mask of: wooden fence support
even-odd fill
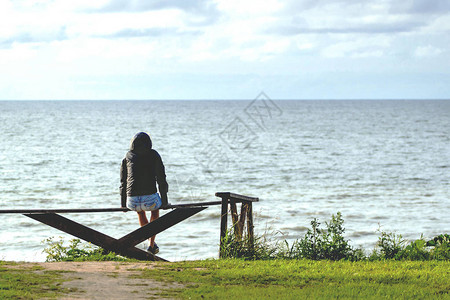
[[[57,214],[53,213],[46,213],[24,214],[26,216],[67,233],[89,242],[107,250],[124,256],[141,260],[165,260],[157,256],[135,247],[139,243],[153,236],[205,209],[207,207],[193,207],[189,208],[178,208],[164,215],[158,219],[143,226],[119,239],[116,239]]]
[[[224,198],[222,198],[221,209],[221,216],[220,235],[220,240],[222,245],[222,240],[225,238],[227,229],[227,225],[228,209],[228,199]]]
[[[232,220],[234,231],[237,236],[241,236],[242,234],[242,230],[240,230],[239,225],[239,216],[237,212],[237,209],[236,202],[232,200],[230,202],[230,208]]]
[[[114,238],[64,217],[57,213],[83,213],[106,212],[114,212],[129,211],[126,207],[116,208],[85,208],[63,209],[0,209],[0,214],[21,214],[96,245],[108,251],[111,251],[121,255],[142,260],[165,260],[157,256],[137,248],[135,246],[141,242],[157,234],[205,209],[207,206],[216,205],[221,205],[220,244],[220,249],[222,249],[224,239],[227,231],[228,205],[230,205],[232,223],[236,237],[242,240],[244,233],[244,225],[247,224],[247,236],[252,245],[254,240],[252,206],[252,202],[258,202],[258,198],[245,196],[228,192],[219,192],[214,195],[221,198],[221,201],[177,204],[167,207],[175,210],[164,215],[158,219],[143,226],[119,239]],[[237,213],[237,203],[241,203],[241,210],[240,214]]]
[[[250,242],[252,246],[254,242],[254,228],[253,223],[252,206],[252,202],[248,202],[246,203],[247,209],[247,236],[250,241]]]
[[[238,239],[242,239],[244,232],[244,225],[247,224],[247,238],[249,239],[251,246],[253,246],[254,236],[254,231],[252,211],[252,202],[256,202],[260,200],[257,198],[245,196],[227,192],[218,192],[216,196],[222,198],[221,205],[220,248],[219,252],[219,256],[222,257],[222,251],[225,236],[226,236],[227,227],[228,211],[228,205],[230,206],[231,216],[233,224],[234,233]],[[240,215],[237,214],[237,210],[236,203],[241,203],[241,210]]]

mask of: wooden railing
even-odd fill
[[[247,237],[250,242],[253,243],[254,239],[253,212],[252,205],[253,202],[258,202],[260,198],[251,197],[232,193],[228,192],[219,192],[214,195],[221,198],[221,215],[220,238],[220,249],[222,249],[224,239],[226,235],[227,230],[228,216],[228,207],[230,207],[232,223],[234,228],[234,233],[238,239],[242,239],[244,232],[244,226],[246,222],[247,228]],[[241,203],[241,209],[240,214],[238,214],[237,203]],[[222,254],[220,251],[220,255]]]
[[[65,232],[103,248],[121,255],[142,260],[166,260],[135,247],[136,245],[157,234],[179,223],[205,209],[209,206],[217,205],[221,205],[221,215],[220,238],[221,243],[226,234],[228,213],[228,206],[230,206],[232,220],[235,232],[238,237],[242,238],[245,221],[247,224],[247,235],[253,241],[253,226],[252,203],[260,200],[257,198],[245,196],[228,192],[219,192],[215,195],[221,198],[221,201],[203,202],[171,205],[166,209],[173,209],[156,220],[145,225],[126,235],[119,239],[116,239],[59,215],[61,213],[85,213],[108,212],[120,212],[129,211],[129,208],[101,208],[57,209],[6,209],[0,210],[0,214],[21,214],[45,224]],[[237,203],[242,203],[240,215],[237,212]]]

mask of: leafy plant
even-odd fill
[[[419,260],[430,260],[431,256],[431,252],[427,250],[427,245],[426,247],[427,242],[423,239],[422,235],[421,238],[417,240],[413,241],[402,250],[399,256],[400,259]]]
[[[320,224],[315,218],[311,223],[312,228],[308,230],[304,237],[298,241],[294,242],[295,252],[295,258],[304,258],[316,260],[323,259],[336,260],[340,260],[344,259],[349,260],[360,260],[364,255],[361,249],[353,249],[343,235],[345,231],[343,225],[344,221],[340,212],[335,215],[332,215],[330,222],[326,222],[327,229],[320,229]]]
[[[119,256],[112,252],[108,252],[101,248],[88,244],[82,243],[80,239],[70,239],[68,246],[65,246],[65,241],[61,236],[59,240],[55,240],[53,236],[42,241],[49,246],[44,248],[43,252],[47,254],[46,261],[50,262],[51,261],[124,261],[129,259]]]
[[[384,259],[405,260],[417,260],[421,261],[434,260],[450,260],[450,238],[448,234],[442,234],[426,242],[422,235],[420,239],[409,242],[409,244],[403,239],[401,235],[393,233],[382,232],[375,249],[369,259],[374,260]]]
[[[379,230],[381,235],[376,245],[376,249],[373,252],[370,258],[371,260],[382,259],[400,259],[400,254],[404,249],[406,241],[403,239],[402,235],[390,232],[389,233],[384,231]]]
[[[430,247],[431,247],[431,251],[430,249],[432,259],[439,260],[450,260],[450,235],[448,234],[442,234],[438,236],[437,236],[431,240],[430,240],[425,244]]]

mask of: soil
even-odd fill
[[[184,286],[180,284],[174,283],[159,282],[151,279],[145,279],[137,278],[132,275],[139,275],[143,269],[150,269],[155,268],[157,263],[139,263],[117,262],[48,262],[32,264],[41,266],[47,270],[64,271],[68,271],[63,273],[67,280],[63,283],[63,287],[69,290],[70,292],[58,299],[145,299],[172,299],[161,297],[158,293],[174,289],[178,289]],[[20,264],[13,267],[20,267]]]

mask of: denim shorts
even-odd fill
[[[127,207],[131,210],[139,212],[142,211],[152,211],[157,210],[161,207],[162,203],[161,199],[158,193],[155,193],[150,195],[134,196],[128,196],[127,199]]]

